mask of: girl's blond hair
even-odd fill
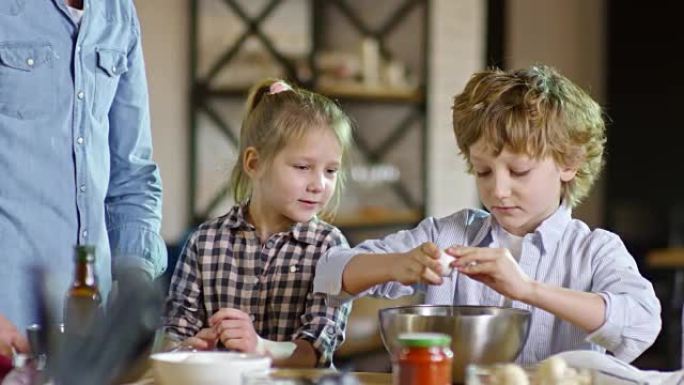
[[[577,168],[576,178],[562,185],[562,198],[573,208],[588,194],[603,165],[603,157],[605,141],[605,124],[601,107],[585,92],[550,66],[535,65],[524,69],[512,71],[503,71],[496,69],[486,70],[473,75],[462,93],[455,97],[453,108],[453,128],[460,151],[468,163],[470,173],[472,168],[468,149],[481,138],[496,155],[500,154],[504,147],[515,153],[524,153],[536,159],[551,156],[559,166]]]
[[[314,129],[329,129],[334,133],[342,149],[342,169],[339,173],[331,205],[324,210],[323,214],[327,219],[333,215],[339,201],[339,194],[344,184],[346,173],[347,154],[352,142],[352,122],[336,103],[326,97],[304,89],[294,87],[279,79],[266,79],[251,88],[247,101],[245,115],[241,126],[238,158],[231,175],[231,185],[235,202],[240,204],[245,203],[250,199],[252,188],[251,180],[244,171],[243,156],[246,149],[252,147],[256,149],[263,164],[268,165],[273,159],[291,140],[299,138]]]

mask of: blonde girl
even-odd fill
[[[170,287],[165,320],[166,331],[170,337],[193,349],[212,349],[220,347],[246,352],[270,354],[278,365],[303,367],[330,366],[334,350],[342,343],[349,307],[345,305],[335,307],[327,306],[323,295],[311,292],[317,259],[330,247],[348,244],[341,232],[318,217],[320,213],[331,214],[340,188],[345,155],[351,142],[351,121],[337,105],[324,96],[292,86],[281,80],[267,80],[255,86],[250,93],[240,135],[239,155],[231,179],[236,204],[227,214],[202,224],[189,239],[176,267]]]

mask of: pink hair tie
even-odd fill
[[[269,88],[269,95],[273,95],[284,91],[292,90],[292,89],[289,85],[282,81],[279,81],[272,83]]]

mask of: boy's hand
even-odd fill
[[[460,272],[475,280],[479,281],[503,295],[514,300],[522,300],[527,297],[532,289],[531,286],[532,281],[520,268],[518,264],[506,248],[456,247],[447,248],[447,253],[455,257],[456,261],[452,264]]]
[[[400,255],[396,262],[389,266],[392,277],[392,279],[406,285],[423,282],[431,284],[438,285],[442,283],[441,272],[441,268],[439,260],[441,251],[434,243],[427,242],[407,252]]]
[[[209,318],[209,324],[217,334],[219,339],[227,349],[231,349],[243,352],[253,353],[257,351],[257,345],[259,338],[254,329],[252,321],[248,314],[237,309],[231,308],[222,308]]]
[[[213,328],[203,328],[194,336],[186,339],[182,342],[181,346],[187,347],[198,350],[211,350],[215,349],[218,341],[218,336]]]

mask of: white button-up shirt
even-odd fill
[[[622,360],[631,362],[653,343],[661,328],[660,305],[650,282],[641,276],[634,260],[617,235],[602,229],[590,230],[586,224],[571,217],[571,210],[563,205],[548,218],[533,232],[524,236],[519,263],[521,269],[534,280],[574,290],[598,293],[606,303],[605,323],[591,334],[543,310],[518,301],[512,301],[511,307],[530,310],[532,316],[529,337],[518,359],[520,364],[532,364],[558,352],[577,349],[588,349],[602,352],[609,351]],[[443,218],[428,217],[414,229],[397,232],[382,239],[366,241],[351,249],[338,247],[330,249],[319,261],[314,282],[314,291],[326,293],[332,303],[347,301],[353,298],[341,290],[341,277],[347,262],[357,254],[406,252],[428,241],[443,249],[455,245],[487,247],[497,243],[498,224],[488,213],[478,210],[463,210]],[[426,287],[426,303],[464,305],[501,305],[504,301],[503,296],[485,285],[455,271],[441,285]],[[371,288],[355,297],[368,295],[392,298],[414,294],[416,287],[403,285],[397,282],[390,282]]]

